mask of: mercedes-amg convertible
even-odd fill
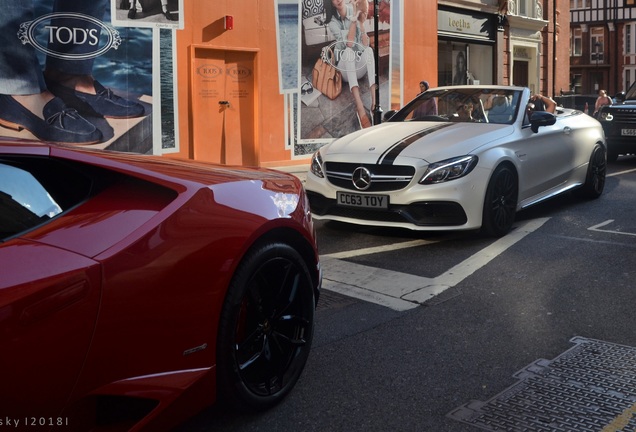
[[[557,108],[555,112],[539,111],[537,95],[532,95],[528,88],[503,86],[456,86],[431,89],[421,94],[381,124],[349,134],[322,147],[313,156],[305,185],[314,217],[364,225],[400,227],[416,230],[480,230],[491,236],[504,236],[512,227],[517,211],[567,191],[572,191],[585,198],[597,198],[602,194],[605,182],[607,150],[602,127],[595,119],[579,111]]]

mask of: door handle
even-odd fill
[[[229,101],[221,100],[223,101],[219,101],[219,105],[223,105],[229,108],[230,107],[230,103]]]

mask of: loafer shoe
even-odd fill
[[[55,98],[48,102],[43,109],[44,120],[31,112],[9,95],[0,95],[0,125],[15,130],[27,130],[42,141],[67,144],[92,144],[100,142],[103,137],[101,131],[79,114],[76,110],[65,105],[61,99]]]
[[[176,21],[178,20],[177,16],[169,11],[164,11],[166,12],[162,12],[165,18],[170,21]]]
[[[54,95],[60,98],[69,106],[82,113],[101,116],[106,118],[121,119],[140,117],[144,114],[144,107],[140,103],[120,97],[113,93],[110,89],[105,87],[95,80],[94,85],[97,94],[91,94],[78,91],[51,81],[47,81],[47,87]]]

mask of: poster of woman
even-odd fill
[[[453,66],[453,85],[463,85],[467,84],[467,61],[466,52],[462,50],[453,51],[453,57],[455,60]]]
[[[303,0],[302,9],[301,87],[304,92],[301,96],[300,115],[301,141],[313,141],[328,142],[333,139],[372,125],[374,109],[377,103],[388,106],[389,100],[389,82],[391,11],[391,0],[379,0],[378,45],[374,40],[374,2],[367,0]],[[335,94],[326,88],[321,88],[322,82],[315,77],[314,67],[320,63],[320,59],[324,59],[336,70],[341,83],[341,90]],[[378,76],[380,87],[380,102],[376,101],[376,75],[375,58],[377,54],[379,62]]]

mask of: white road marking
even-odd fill
[[[347,262],[341,259],[358,255],[365,251],[369,254],[432,243],[421,240],[400,243],[383,247],[366,249],[321,256],[321,264],[324,270],[323,288],[401,311],[414,308],[449,288],[455,286],[530,233],[541,227],[550,218],[542,218],[528,221],[517,226],[513,231],[439,276],[434,278],[429,278]]]
[[[410,241],[375,247],[366,248],[330,254],[322,255],[321,258],[331,258],[342,259],[365,255],[397,250],[429,244],[433,244],[438,242],[438,240],[434,241],[420,240]]]
[[[627,174],[632,172],[636,172],[636,169],[629,169],[631,170],[620,171],[622,172],[617,172],[605,175],[608,177],[616,176],[624,174]]]
[[[636,236],[636,233],[623,232],[619,231],[612,230],[608,230],[598,229],[605,226],[610,224],[615,221],[611,219],[606,221],[588,228],[588,230],[593,231],[625,235],[632,236]]]

